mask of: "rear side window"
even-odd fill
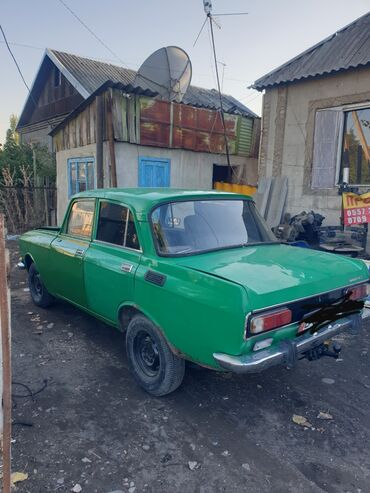
[[[137,233],[132,213],[127,207],[117,204],[105,201],[102,201],[100,204],[98,225],[96,239],[108,243],[134,249],[140,249]]]
[[[91,236],[93,220],[94,212],[94,200],[81,200],[73,203],[70,213],[68,221],[67,230],[67,234],[74,235],[82,237],[90,238]]]

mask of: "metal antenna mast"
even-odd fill
[[[231,166],[230,159],[229,147],[227,137],[225,120],[222,95],[219,75],[217,59],[215,42],[214,38],[213,23],[215,23],[220,29],[220,27],[213,18],[212,13],[212,0],[203,0],[203,4],[205,13],[207,17],[198,35],[194,44],[196,43],[208,18],[209,21],[213,54],[217,84],[220,104],[220,112],[223,129],[224,133],[225,149],[227,159],[228,171],[228,180],[230,183],[232,176],[232,170]],[[245,15],[248,13],[244,12],[245,13],[240,13],[216,14],[219,15]]]

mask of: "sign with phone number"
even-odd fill
[[[355,225],[369,223],[370,221],[370,192],[360,195],[352,193],[343,193],[342,197],[343,203],[343,215],[344,225]]]

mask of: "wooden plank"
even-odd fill
[[[108,90],[107,95],[107,128],[109,148],[110,159],[111,167],[111,181],[112,187],[117,187],[117,179],[116,164],[115,149],[114,134],[113,111],[113,99],[112,94],[110,90]]]
[[[5,226],[5,218],[3,214],[0,214],[0,312],[1,334],[2,356],[3,390],[2,394],[3,408],[3,442],[2,446],[3,460],[3,493],[11,493],[11,360],[10,337],[10,294],[8,281],[9,277],[9,256],[5,244],[6,231]]]

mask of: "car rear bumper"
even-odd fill
[[[359,326],[361,319],[361,315],[355,314],[326,325],[313,334],[307,333],[293,340],[286,340],[273,347],[244,355],[236,356],[220,353],[213,353],[215,359],[222,368],[238,373],[257,373],[270,367],[278,365],[283,365],[291,367],[309,350],[316,347],[325,341],[342,332]]]

